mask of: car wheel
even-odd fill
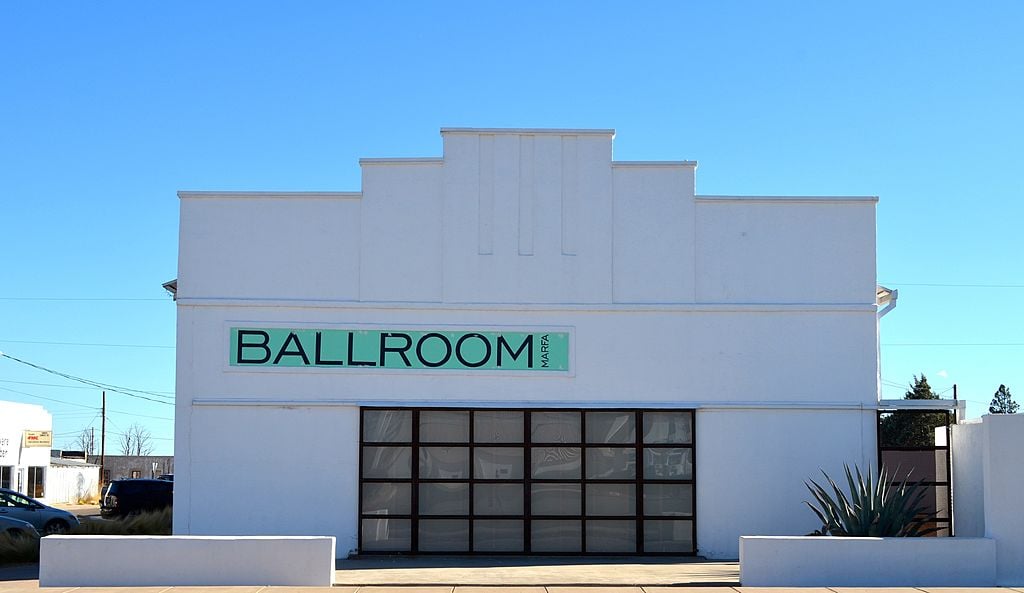
[[[62,534],[67,532],[69,528],[68,523],[62,520],[55,519],[50,521],[44,525],[44,529],[43,531],[44,535]]]

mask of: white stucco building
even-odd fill
[[[12,402],[0,401],[0,488],[8,488],[38,499],[47,499],[48,470],[52,441],[52,416],[43,406]]]
[[[361,160],[362,188],[351,192],[182,192],[178,283],[175,533],[182,534],[335,534],[338,552],[699,554],[711,558],[736,558],[740,534],[803,534],[818,527],[805,505],[804,481],[822,469],[839,476],[844,462],[865,467],[877,460],[878,368],[874,197],[709,196],[696,194],[694,161],[626,162],[612,160],[612,130],[443,129],[443,157]]]

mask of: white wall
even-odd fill
[[[997,584],[1003,586],[1024,586],[1024,517],[1021,511],[1020,499],[1024,488],[1024,465],[1020,462],[1018,453],[1024,449],[1024,414],[997,415],[984,415],[981,419],[955,425],[952,433],[954,523],[955,535],[967,537],[981,535],[996,540]]]
[[[798,303],[875,305],[875,199],[860,197],[821,198],[696,196],[694,162],[612,162],[612,130],[447,130],[443,131],[444,158],[362,160],[363,186],[359,192],[286,193],[182,192],[178,297],[183,303],[192,298],[386,302],[566,304],[573,303]]]
[[[455,401],[502,402],[658,402],[681,405],[709,402],[804,402],[872,406],[875,401],[874,313],[870,310],[825,309],[743,310],[724,308],[713,311],[668,308],[641,312],[613,308],[585,312],[573,308],[529,311],[491,307],[436,308],[416,307],[236,307],[180,305],[178,321],[191,327],[187,354],[179,355],[184,375],[178,385],[179,398],[255,398],[292,401],[419,402]],[[346,367],[327,369],[255,369],[228,366],[228,329],[231,324],[254,324],[291,326],[346,327],[355,324],[375,324],[395,329],[425,326],[465,325],[477,328],[492,326],[566,326],[574,329],[573,375],[533,373],[515,376],[447,371],[424,372],[363,370]]]
[[[334,584],[335,540],[323,537],[222,537],[54,535],[42,539],[40,543],[39,583],[41,587],[127,587],[231,587],[250,586],[257,590],[264,586],[330,587]]]
[[[337,552],[343,557],[356,547],[358,452],[358,409],[350,406],[320,407],[195,407],[179,404],[179,412],[189,415],[192,437],[189,445],[189,464],[176,463],[174,534],[181,535],[319,535],[337,537]]]
[[[46,498],[48,502],[58,502],[74,504],[80,501],[97,501],[99,497],[99,466],[72,466],[50,465],[47,470],[46,481]]]
[[[985,533],[984,508],[984,429],[980,418],[952,425],[952,470],[954,531],[957,536],[970,537],[982,537]]]
[[[1021,496],[1024,491],[1024,467],[1018,454],[1024,450],[1024,414],[983,416],[984,437],[985,441],[983,457],[984,473],[984,494],[985,536],[996,540],[997,562],[997,584],[1003,586],[1024,586],[1024,513],[1021,508]]]
[[[794,537],[743,537],[740,543],[740,580],[744,587],[771,587],[783,590],[806,587],[828,590],[832,587],[881,587],[883,591],[898,587],[971,587],[973,592],[996,583],[996,541],[983,538],[944,538]]]
[[[698,554],[710,558],[739,558],[738,537],[750,535],[805,535],[821,527],[820,522],[802,501],[814,500],[804,484],[810,478],[822,484],[821,469],[835,479],[842,479],[844,462],[864,468],[875,463],[876,416],[873,410],[791,410],[703,409],[696,414],[696,462]]]

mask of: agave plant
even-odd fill
[[[870,466],[866,477],[855,465],[855,477],[848,465],[844,464],[849,491],[849,497],[827,473],[822,472],[833,494],[812,480],[805,483],[817,502],[817,506],[804,501],[823,523],[823,528],[811,535],[825,535],[859,537],[915,537],[928,535],[937,531],[938,527],[929,527],[925,525],[935,518],[935,513],[925,512],[923,502],[926,492],[919,482],[910,483],[908,478],[894,485],[883,467],[876,482],[872,480]]]

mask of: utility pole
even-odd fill
[[[105,391],[102,391],[101,424],[101,439],[100,462],[100,477],[99,481],[101,492],[104,485],[105,455],[105,439],[106,433],[105,428],[106,414],[105,416],[106,402]]]

